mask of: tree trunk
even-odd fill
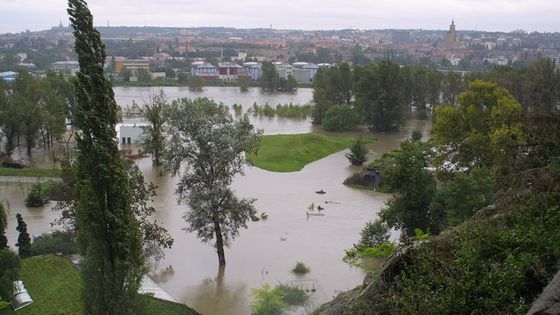
[[[214,220],[214,228],[216,236],[216,248],[219,260],[219,266],[225,266],[226,264],[224,249],[224,245],[220,224],[217,220]]]

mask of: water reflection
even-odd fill
[[[204,310],[204,314],[244,314],[250,312],[247,297],[247,286],[245,283],[238,281],[237,282],[227,281],[225,277],[226,271],[226,267],[222,267],[218,269],[218,275],[214,278],[207,278],[202,280],[200,284],[190,289],[193,292],[197,292],[193,295],[186,295],[183,299],[191,306],[196,309]]]

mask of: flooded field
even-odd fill
[[[255,168],[247,168],[245,176],[236,178],[233,187],[239,197],[257,198],[256,204],[257,210],[268,213],[268,220],[249,224],[226,251],[226,270],[218,270],[218,259],[213,247],[201,244],[195,234],[183,232],[186,222],[181,218],[187,210],[186,206],[178,205],[174,194],[177,179],[160,175],[151,165],[151,159],[138,160],[138,164],[148,181],[154,182],[158,187],[158,195],[156,200],[157,218],[171,233],[175,239],[175,246],[166,252],[166,256],[152,272],[153,278],[177,300],[185,303],[204,314],[249,314],[250,289],[259,287],[263,284],[293,283],[315,290],[309,310],[328,300],[339,292],[353,288],[363,281],[365,273],[342,262],[344,250],[350,248],[359,238],[359,233],[366,222],[375,218],[390,195],[348,188],[341,183],[357,169],[350,166],[342,151],[306,166],[302,171],[290,173],[274,173]],[[164,88],[169,98],[201,96],[211,97],[228,105],[235,103],[250,107],[253,102],[274,104],[292,102],[304,104],[311,100],[311,89],[301,89],[295,94],[261,94],[256,88],[242,94],[238,88],[206,88],[203,92],[193,93],[184,88]],[[28,224],[30,233],[37,235],[50,230],[50,224],[58,215],[48,207],[34,209],[26,208],[23,201],[31,184],[0,184],[0,199],[9,200],[11,210],[8,237],[12,247],[16,240],[15,213],[21,212]],[[430,126],[426,121],[411,121],[397,134],[371,134],[377,141],[370,145],[372,159],[394,148],[414,130],[419,129],[428,134]],[[308,132],[313,129],[309,120],[263,121],[254,123],[267,134]],[[149,88],[115,88],[117,102],[121,104],[135,100],[140,103],[148,94]],[[311,267],[311,272],[300,278],[290,272],[298,260]],[[307,208],[312,202],[324,206],[324,216],[306,216]],[[43,161],[48,154],[38,154],[37,159]],[[320,195],[314,192],[323,189],[327,194]],[[305,313],[307,309],[299,309],[297,313]]]

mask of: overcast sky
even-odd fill
[[[277,0],[273,1],[245,0],[230,1],[222,0],[89,0],[89,5],[94,17],[95,25],[107,25],[108,20],[111,26],[173,26],[186,27],[209,26],[223,26],[245,28],[273,27],[279,29],[338,29],[347,28],[372,29],[397,28],[416,29],[446,29],[454,16],[458,30],[510,31],[520,29],[531,31],[560,31],[560,0]],[[66,26],[68,19],[66,13],[67,0],[0,0],[0,33],[41,30],[57,25],[61,20]]]

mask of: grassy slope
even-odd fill
[[[299,171],[306,165],[329,155],[347,148],[353,143],[354,139],[349,137],[338,137],[328,136],[312,133],[307,134],[285,135],[276,135],[264,136],[261,146],[257,155],[250,155],[249,159],[253,165],[266,170],[277,172],[288,172]]]
[[[21,315],[48,314],[83,314],[83,308],[80,299],[80,293],[81,289],[79,272],[73,267],[70,261],[65,258],[49,255],[37,256],[22,260],[22,268],[20,272],[20,277],[34,301],[34,303],[16,312],[11,311],[11,309],[0,311],[0,315],[15,314]],[[166,302],[156,299],[147,296],[146,314],[197,314],[184,305]]]
[[[12,176],[35,177],[61,177],[61,169],[54,169],[32,168],[27,168],[19,169],[0,167],[0,176]]]

